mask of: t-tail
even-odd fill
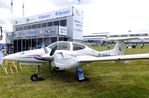
[[[112,50],[102,51],[100,53],[101,56],[113,56],[120,55],[124,55],[124,41],[129,40],[137,40],[142,38],[136,37],[120,37],[118,38],[108,38],[105,40],[110,41],[115,41],[116,42],[115,46]]]
[[[116,41],[115,47],[111,50],[111,55],[124,55],[124,41]]]
[[[124,41],[120,40],[117,40],[115,46],[112,50],[102,51],[100,51],[100,56],[113,56],[120,55],[124,55]]]

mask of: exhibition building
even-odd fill
[[[13,48],[13,52],[17,52],[31,49],[38,48],[39,48],[43,45],[47,46],[48,45],[56,41],[68,41],[66,40],[73,41],[82,41],[83,39],[83,28],[82,11],[79,10],[73,7],[69,7],[71,8],[67,8],[54,11],[46,13],[39,15],[21,18],[22,19],[17,19],[14,21],[13,28],[13,32],[11,37],[8,38],[12,40],[11,41]]]

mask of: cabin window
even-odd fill
[[[85,48],[85,46],[80,44],[74,43],[73,44],[73,50],[75,51],[76,50],[80,50]]]
[[[66,42],[61,42],[56,44],[58,44],[58,46],[57,50],[70,50],[70,44]]]

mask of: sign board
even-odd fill
[[[59,35],[63,35],[67,36],[67,28],[62,26],[58,26],[59,30]]]
[[[39,15],[29,17],[21,19],[19,19],[15,20],[14,24],[17,25],[28,23],[42,21],[50,19],[53,19],[63,17],[69,16],[73,15],[73,7],[69,7],[69,8],[62,9],[50,12]]]
[[[45,29],[40,29],[40,35],[49,36],[54,36],[58,33],[55,32],[58,32],[57,27],[58,26],[52,26],[54,27],[44,28]]]
[[[74,16],[83,18],[83,11],[81,11],[75,8],[73,8],[73,12]]]
[[[83,23],[81,15],[80,17],[76,16],[75,16],[73,18],[73,39],[82,40],[83,40]]]
[[[49,27],[42,29],[32,29],[28,30],[16,31],[13,37],[16,38],[21,38],[32,37],[39,36],[37,37],[42,36],[53,36],[57,35],[60,30],[60,35],[67,35],[67,31],[66,27],[62,27],[62,25],[59,29],[59,26],[51,26],[53,27]]]

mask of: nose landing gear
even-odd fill
[[[39,78],[37,74],[33,74],[31,77],[32,82],[33,81],[37,81]]]
[[[40,65],[37,65],[37,69],[35,74],[31,75],[31,80],[34,81],[38,81],[45,80],[43,78],[39,78],[38,76],[39,68],[40,70]]]

